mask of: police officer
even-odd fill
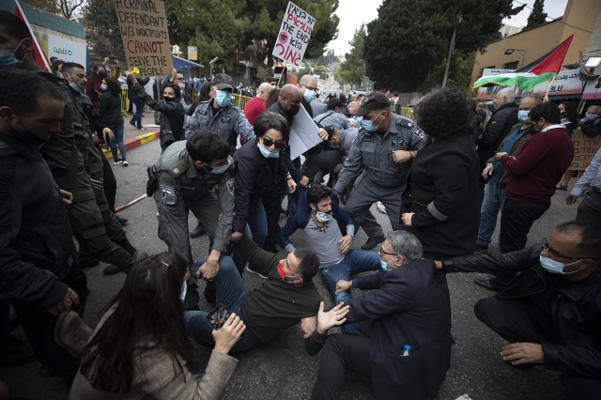
[[[188,234],[188,211],[192,211],[203,230],[207,232],[212,242],[212,248],[206,263],[200,268],[203,278],[210,281],[217,275],[219,258],[226,249],[230,241],[235,203],[234,190],[235,164],[233,158],[229,156],[230,146],[221,136],[211,131],[204,129],[192,133],[186,141],[176,142],[169,146],[149,171],[149,196],[153,192],[159,215],[159,236],[168,246],[170,251],[175,251],[185,256],[191,264],[193,260]],[[217,184],[219,193],[219,200],[213,190]]]
[[[203,129],[210,130],[220,135],[231,147],[231,155],[236,151],[238,136],[242,136],[246,141],[255,137],[253,128],[239,108],[231,104],[231,100],[233,91],[233,80],[228,74],[217,74],[211,83],[217,88],[214,98],[199,103],[191,118],[188,122],[185,133],[186,138],[196,131]]]
[[[334,188],[338,193],[342,193],[363,168],[365,176],[353,190],[346,204],[346,209],[354,219],[356,225],[361,224],[371,205],[376,201],[380,201],[385,205],[393,230],[400,229],[398,212],[401,206],[401,196],[406,184],[406,177],[412,161],[418,149],[425,144],[427,137],[411,120],[391,113],[390,102],[382,92],[374,92],[368,96],[366,100],[356,112],[355,116],[363,116],[362,127],[355,139],[338,180]]]

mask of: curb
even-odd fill
[[[159,134],[160,130],[155,130],[157,131],[147,133],[142,135],[131,138],[124,141],[126,151],[136,148],[142,145],[159,138]],[[103,152],[107,159],[114,158],[110,149],[104,149]]]

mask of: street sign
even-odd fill
[[[188,60],[198,60],[197,53],[197,47],[193,46],[188,46]]]
[[[299,68],[302,60],[315,25],[316,20],[299,7],[289,1],[272,54],[274,56]]]

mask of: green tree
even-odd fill
[[[367,75],[377,82],[379,87],[385,87],[404,92],[413,92],[422,85],[435,66],[440,64],[447,54],[453,30],[457,26],[456,50],[463,50],[469,53],[484,48],[494,33],[500,29],[502,19],[519,13],[525,6],[513,8],[511,0],[500,0],[493,2],[484,2],[480,0],[387,0],[378,9],[379,18],[369,23],[364,44],[364,58],[367,64]]]
[[[525,29],[530,29],[545,23],[548,14],[544,12],[544,0],[535,0],[531,14],[529,15]]]
[[[52,0],[18,0],[22,3],[30,5],[43,11],[49,12],[54,14],[58,14],[59,10],[57,6],[56,1]]]
[[[353,84],[354,83],[359,83],[365,74],[365,63],[363,59],[364,42],[366,35],[365,25],[363,23],[355,32],[353,38],[348,42],[351,47],[351,51],[345,54],[345,60],[340,66],[334,76],[337,81],[342,84],[347,83]]]
[[[88,44],[101,59],[108,56],[116,56],[119,60],[124,62],[126,59],[114,2],[105,0],[88,0],[82,9],[83,21],[86,33],[86,40]]]
[[[467,95],[472,95],[471,84],[471,76],[476,57],[477,51],[469,52],[462,50],[458,50],[453,53],[449,70],[449,75],[447,83],[447,87],[455,88]],[[417,92],[425,93],[441,85],[446,67],[447,57],[437,65],[433,69]]]

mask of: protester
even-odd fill
[[[172,84],[166,84],[162,85],[163,88],[162,101],[156,101],[138,84],[135,76],[131,73],[127,78],[133,83],[132,88],[137,95],[151,108],[160,114],[160,130],[159,135],[162,152],[173,143],[185,139],[184,134],[184,122],[185,114],[184,109],[180,101],[182,97],[178,88]]]
[[[601,106],[593,105],[588,108],[585,117],[582,121],[584,123],[580,126],[585,135],[589,137],[594,137],[601,134]]]
[[[216,89],[215,95],[212,99],[198,103],[196,108],[186,127],[185,134],[186,138],[196,131],[203,129],[208,129],[220,135],[231,147],[232,156],[236,150],[238,136],[242,136],[247,140],[254,137],[252,127],[244,115],[239,108],[231,104],[231,100],[233,89],[233,80],[228,74],[217,74],[212,84]]]
[[[131,103],[135,104],[135,113],[129,123],[137,129],[143,131],[147,130],[142,125],[142,120],[144,109],[145,102],[139,97],[137,93],[133,88],[133,82],[128,79],[127,81],[128,87],[128,95]],[[146,78],[137,79],[137,83],[143,87],[148,83],[150,78],[146,76]],[[155,79],[155,83],[158,88],[158,79]]]
[[[56,61],[52,62],[52,69],[55,74],[60,77],[62,77],[62,67],[65,63],[64,61],[60,60],[54,60]]]
[[[419,126],[429,137],[429,141],[421,148],[413,163],[402,197],[401,216],[400,220],[408,230],[418,237],[423,246],[425,257],[469,254],[474,252],[480,214],[478,207],[478,186],[479,164],[476,151],[470,137],[469,120],[466,97],[455,89],[439,89],[433,91],[422,99],[419,107],[416,111],[416,121]],[[389,215],[391,210],[387,207]]]
[[[482,204],[480,227],[475,249],[476,252],[488,252],[489,245],[497,224],[498,212],[502,210],[506,197],[506,186],[510,173],[503,167],[502,163],[496,161],[495,157],[491,157],[488,161],[486,166],[483,172],[483,176],[487,182],[484,200]],[[533,128],[533,124],[528,117],[530,110],[539,104],[543,104],[543,97],[538,94],[531,94],[523,97],[519,105],[518,118],[520,122],[511,128],[510,134],[503,139],[497,151],[507,153],[513,157],[517,157],[520,153],[523,147],[530,139],[536,133]],[[477,283],[482,285],[487,281],[480,280],[476,280]],[[501,252],[500,243],[496,252]]]
[[[475,101],[472,99],[468,99],[467,104],[469,119],[469,124],[470,136],[473,142],[476,143],[482,131],[484,118],[477,112]]]
[[[313,75],[307,74],[301,77],[297,86],[303,97],[301,103],[311,118],[313,118],[318,114],[315,114],[312,108],[311,103],[314,98],[317,87],[317,81]]]
[[[200,79],[196,79],[194,83],[193,88],[196,92],[196,96],[198,96],[202,88],[202,87],[206,81],[206,75],[202,74],[200,77]]]
[[[199,103],[212,99],[214,96],[216,91],[216,87],[212,85],[212,83],[207,81],[203,84],[201,89],[193,103],[188,111],[187,115],[192,115],[196,109]]]
[[[353,276],[362,272],[379,270],[380,266],[380,258],[375,252],[351,249],[355,230],[354,222],[348,213],[338,206],[337,197],[330,188],[322,185],[314,185],[308,190],[299,188],[298,214],[288,219],[286,224],[278,233],[278,244],[289,253],[294,252],[295,248],[288,238],[298,229],[302,229],[305,238],[311,250],[318,255],[320,263],[320,270],[330,291],[334,295],[336,304],[345,303],[352,299],[349,291],[336,292],[336,283],[340,280],[348,280]],[[361,336],[359,324],[348,324],[344,326],[344,333]],[[345,228],[345,236],[341,231],[339,225]]]
[[[399,222],[399,211],[401,207],[401,195],[405,187],[406,178],[415,154],[427,141],[426,135],[409,119],[391,114],[389,100],[380,92],[373,92],[354,114],[363,117],[362,128],[354,141],[334,189],[337,193],[343,193],[363,168],[365,175],[353,190],[346,204],[346,209],[354,219],[356,227],[360,226],[373,203],[381,201],[386,207],[392,227],[396,230],[401,226]],[[383,238],[370,238],[362,249],[368,250],[375,247]]]
[[[234,156],[237,165],[234,185],[235,191],[235,218],[233,226],[232,240],[236,242],[243,234],[248,223],[254,241],[261,248],[267,248],[267,243],[274,243],[271,248],[275,248],[275,241],[277,232],[280,210],[279,194],[275,182],[278,177],[286,182],[288,191],[292,194],[296,189],[296,184],[289,173],[280,152],[289,138],[289,128],[285,119],[280,115],[267,111],[259,115],[254,122],[254,137],[238,150]],[[238,249],[232,258],[241,276],[247,261]],[[254,273],[256,267],[251,265],[248,271]]]
[[[447,272],[486,272],[496,274],[502,272],[520,273],[514,280],[494,297],[478,300],[474,309],[476,317],[510,343],[501,350],[502,359],[509,365],[523,371],[544,364],[546,369],[559,371],[559,380],[564,388],[563,400],[596,400],[601,390],[601,347],[599,340],[601,332],[597,317],[601,312],[601,293],[598,289],[601,279],[601,229],[589,221],[574,221],[561,224],[555,228],[544,241],[529,248],[503,254],[483,254],[437,261],[437,266]],[[537,110],[533,109],[530,113],[536,116]],[[530,143],[537,138],[538,134],[531,139]]]
[[[582,201],[578,206],[576,219],[580,221],[588,221],[601,226],[601,149],[599,149],[590,164],[585,170],[583,175],[576,183],[566,199],[567,205],[574,205],[577,201],[578,197],[583,195],[584,192],[587,191]]]
[[[110,142],[111,151],[113,155],[115,165],[121,164],[126,167],[128,164],[126,157],[126,151],[123,139],[124,133],[124,122],[121,110],[121,93],[122,89],[118,83],[112,79],[107,77],[103,81],[102,89],[106,92],[100,97],[99,118],[102,123],[111,129],[115,136]],[[119,148],[120,158],[117,152],[117,145]]]
[[[65,96],[58,86],[33,73],[13,68],[3,68],[0,75],[0,160],[3,166],[0,170],[0,199],[0,224],[5,227],[0,234],[0,280],[0,296],[12,304],[32,348],[8,332],[0,338],[3,364],[19,365],[37,358],[46,370],[70,383],[77,372],[77,363],[66,350],[57,346],[53,339],[54,328],[59,314],[72,308],[82,316],[88,293],[85,276],[72,256],[74,249],[71,228],[65,206],[71,205],[73,194],[59,189],[39,151],[39,147],[61,131]],[[34,45],[31,36],[22,40],[3,34],[5,41],[0,43],[0,50],[15,49],[21,41],[25,56],[19,53],[20,59],[29,58]],[[5,11],[0,11],[0,25],[17,35],[23,34],[22,23],[17,17]],[[9,307],[3,303],[0,323],[7,324]]]
[[[518,121],[517,115],[518,109],[515,100],[514,88],[504,88],[497,93],[493,100],[493,104],[495,109],[481,136],[476,143],[478,146],[477,150],[480,161],[480,175],[486,166],[488,159],[493,156],[503,138],[506,137],[510,130]],[[484,191],[486,182],[483,177],[479,177],[479,189],[480,207],[484,198]]]
[[[327,335],[327,329],[332,326],[333,315],[318,314],[317,329],[314,330],[308,351],[313,356],[323,347],[319,371],[311,399],[340,399],[346,370],[354,372],[355,376],[371,378],[376,399],[400,399],[415,400],[425,398],[436,398],[450,366],[452,338],[449,292],[444,274],[439,273],[432,259],[422,259],[422,247],[416,236],[404,231],[396,231],[389,233],[380,252],[383,271],[350,281],[340,280],[336,285],[337,292],[354,287],[371,292],[348,301],[349,310],[344,324],[367,320],[371,321],[369,338],[350,335]],[[312,329],[302,325],[306,337]]]
[[[352,126],[347,117],[342,114],[343,107],[343,103],[338,99],[333,99],[328,102],[327,109],[329,110],[324,114],[319,115],[314,118],[316,124],[321,127],[329,126],[333,126],[340,130],[352,128]]]
[[[246,328],[239,316],[232,314],[221,329],[212,331],[215,346],[201,380],[197,382],[189,369],[194,368],[193,346],[186,337],[181,298],[185,290],[185,277],[188,273],[188,265],[185,258],[175,253],[162,253],[140,262],[128,275],[123,287],[105,307],[99,324],[93,332],[75,313],[64,314],[57,327],[60,343],[81,357],[81,366],[69,394],[69,399],[105,399],[116,395],[124,399],[134,399],[146,397],[165,399],[218,399],[235,368],[237,360],[227,355]]]
[[[91,67],[92,72],[87,81],[86,86],[86,94],[91,100],[95,110],[98,112],[100,100],[100,96],[105,92],[102,88],[102,82],[104,78],[109,77],[103,65],[99,64],[93,64],[89,67]]]
[[[310,103],[311,107],[313,111],[314,115],[318,116],[327,112],[327,104],[319,100],[319,96],[317,93],[314,98]]]
[[[262,83],[259,87],[257,92],[257,96],[248,101],[244,108],[244,113],[250,124],[253,125],[255,120],[257,116],[266,110],[265,105],[265,100],[267,95],[271,88],[268,83]]]
[[[570,137],[572,137],[573,131],[584,124],[578,119],[578,115],[577,108],[576,104],[572,102],[564,102],[558,105],[561,113],[561,123],[566,127],[566,131]],[[560,183],[556,187],[557,190],[567,191],[567,186],[570,180],[573,175],[574,171],[569,168],[564,174]]]
[[[328,138],[321,143],[312,148],[305,153],[305,161],[301,167],[303,175],[309,178],[310,183],[321,183],[325,175],[331,174],[328,186],[332,187],[335,182],[334,175],[337,175],[342,169],[344,151],[341,148],[341,131],[333,126],[324,126],[324,130],[328,133]],[[351,135],[347,135],[348,131],[344,130],[344,136],[345,144],[350,146],[352,139],[349,140],[349,136],[356,135],[356,130]],[[348,148],[345,150],[348,152]]]

